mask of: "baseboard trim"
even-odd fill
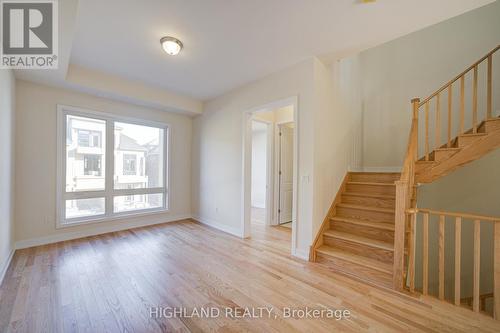
[[[199,217],[199,216],[194,215],[190,218],[200,223],[214,228],[218,230],[232,235],[240,238],[244,238],[240,229],[241,228],[236,228],[218,223],[212,220]],[[309,249],[303,249],[295,248],[292,252],[292,256],[307,261],[309,260]]]
[[[393,173],[391,172],[397,173],[401,172],[402,168],[401,166],[390,166],[388,167],[350,167],[349,170],[351,172],[388,172]]]
[[[109,226],[98,226],[91,230],[61,233],[59,234],[36,238],[17,241],[15,244],[15,249],[22,249],[37,246],[44,245],[81,238],[103,234],[111,232],[114,232],[132,229],[142,227],[183,220],[192,218],[190,214],[183,214],[179,215],[167,217],[157,217],[155,221],[139,222],[134,222],[121,225]]]
[[[243,238],[240,228],[236,228],[229,226],[221,224],[212,220],[192,215],[192,219],[200,223],[214,228],[229,234],[236,236],[240,238]]]
[[[296,248],[293,254],[292,255],[298,258],[302,259],[306,261],[309,261],[309,256],[310,252],[309,249],[304,249]]]
[[[0,272],[0,287],[3,283],[3,281],[5,277],[12,260],[15,252],[15,249],[12,249],[7,260],[5,264],[2,268]]]

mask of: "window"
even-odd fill
[[[136,155],[128,154],[124,154],[123,157],[123,174],[126,175],[136,175],[136,167],[137,157]]]
[[[90,132],[88,131],[82,130],[78,130],[78,146],[83,147],[89,147],[90,145]]]
[[[90,133],[100,133],[99,137],[106,138],[106,121],[102,119],[98,119],[76,115],[67,114],[65,120],[66,146],[63,154],[65,158],[64,162],[65,166],[66,192],[105,191],[105,180],[104,176],[106,171],[105,158],[107,146],[97,150],[90,148],[91,138]]]
[[[61,186],[58,186],[58,225],[70,225],[95,221],[100,221],[125,215],[168,210],[167,171],[166,160],[168,156],[168,126],[161,124],[137,120],[121,119],[115,116],[66,107],[59,107],[58,120],[59,124],[58,137],[58,172]]]
[[[163,129],[123,122],[114,122],[114,136],[115,140],[114,145],[115,170],[114,189],[123,189],[133,184],[134,188],[156,188],[162,186],[164,179],[164,162],[165,158],[164,151],[164,138],[165,134]],[[138,161],[144,161],[139,164]],[[133,178],[129,176],[137,176]]]
[[[78,146],[83,147],[89,147],[96,148],[101,147],[101,132],[91,131],[79,129],[78,132]]]
[[[101,156],[97,155],[84,155],[84,175],[91,176],[101,176]]]
[[[100,140],[101,142],[101,133],[97,132],[93,132],[90,137],[91,139],[91,147],[101,147]]]

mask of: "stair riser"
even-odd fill
[[[392,275],[390,274],[352,263],[341,259],[328,256],[318,252],[316,262],[317,262],[333,270],[349,274],[374,283],[388,287],[392,287]]]
[[[392,183],[395,181],[400,179],[400,174],[386,173],[351,173],[350,176],[350,181],[355,182],[371,182],[388,183]]]
[[[415,165],[415,172],[416,174],[423,173],[430,168],[431,168],[437,163],[431,162],[433,163],[423,163],[417,162]]]
[[[500,130],[500,119],[498,119],[494,120],[485,122],[485,132],[488,133],[492,132],[493,131]]]
[[[356,184],[347,184],[346,189],[347,192],[366,193],[374,194],[389,195],[395,195],[395,186],[372,185]]]
[[[373,211],[359,209],[342,207],[336,207],[336,215],[344,217],[350,217],[358,219],[365,220],[383,222],[392,222],[396,219],[394,213],[389,213]]]
[[[482,138],[482,136],[475,137],[473,136],[461,136],[463,137],[458,137],[458,148],[462,148],[470,144],[471,144],[477,140]]]
[[[334,230],[344,232],[348,232],[357,235],[369,238],[383,241],[393,243],[394,239],[394,231],[380,229],[367,226],[363,226],[339,221],[331,221],[330,224],[330,228]]]
[[[382,249],[369,246],[362,244],[344,240],[323,235],[323,243],[327,245],[341,250],[360,255],[384,262],[389,263],[393,263],[393,251],[390,251]]]
[[[449,158],[455,154],[457,152],[455,151],[434,151],[434,159],[432,159],[436,162],[440,162],[445,160]]]
[[[395,199],[384,199],[368,197],[351,196],[346,193],[342,197],[341,202],[343,203],[359,205],[366,206],[371,206],[375,207],[384,208],[395,209]]]

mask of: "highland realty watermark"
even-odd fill
[[[1,20],[0,29],[1,42],[0,57],[0,68],[25,69],[57,69],[58,65],[58,0],[0,0],[0,16]]]
[[[163,319],[180,318],[199,318],[210,319],[219,318],[242,319],[260,319],[264,318],[277,319],[332,319],[337,320],[350,319],[351,315],[350,311],[346,309],[316,308],[312,308],[308,307],[300,308],[282,307],[284,308],[264,307],[196,307],[192,308],[180,307],[167,307],[158,306],[149,308],[149,316],[156,319],[163,318]]]

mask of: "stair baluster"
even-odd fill
[[[488,54],[487,73],[487,119],[491,119],[492,117],[492,54]]]
[[[416,98],[412,100],[413,117],[407,149],[400,180],[396,182],[395,226],[393,284],[395,290],[408,288],[412,293],[415,289],[415,252],[417,213],[423,214],[423,264],[422,291],[424,295],[429,295],[429,225],[433,215],[439,217],[438,252],[438,283],[437,298],[445,300],[445,233],[446,217],[454,217],[455,235],[455,264],[454,273],[455,281],[453,301],[455,305],[461,305],[461,234],[463,219],[474,219],[474,253],[472,306],[474,311],[480,311],[480,221],[494,222],[494,228],[494,310],[493,314],[496,319],[500,319],[500,218],[496,218],[463,213],[442,212],[416,208],[417,182],[431,182],[458,167],[475,159],[500,146],[500,118],[493,114],[492,68],[493,56],[500,48],[499,44],[498,46],[428,97],[423,100]],[[484,122],[479,123],[478,106],[478,86],[479,66],[486,62],[486,114]],[[467,132],[465,125],[465,80],[471,72],[472,87],[471,120],[471,128]],[[447,111],[447,135],[445,144],[441,145],[441,93],[446,90],[448,99]],[[459,88],[458,133],[456,139],[453,139],[453,83],[460,81]],[[421,108],[423,112],[424,137],[423,156],[419,157],[419,115]],[[434,133],[431,133],[430,118],[430,101],[436,99]],[[435,138],[434,151],[430,152],[429,138],[433,134]],[[409,239],[404,239],[408,235]]]
[[[445,226],[449,218],[454,218],[455,235],[454,256],[455,265],[454,270],[454,288],[453,303],[458,306],[463,305],[463,299],[461,294],[462,276],[471,276],[467,274],[462,274],[461,255],[462,250],[461,233],[463,221],[472,222],[474,230],[473,237],[472,297],[465,297],[471,299],[472,311],[477,312],[485,309],[481,304],[481,296],[487,294],[492,294],[494,301],[493,315],[496,319],[500,319],[500,217],[484,216],[466,213],[458,213],[418,208],[411,208],[407,212],[411,217],[411,230],[409,234],[409,279],[408,291],[416,292],[415,281],[415,259],[416,255],[414,246],[416,239],[415,231],[419,213],[423,216],[422,221],[423,238],[422,257],[422,278],[421,291],[423,295],[429,295],[428,269],[429,255],[429,224],[436,222],[431,217],[438,217],[438,291],[436,296],[441,300],[446,300],[445,269],[445,249],[446,245],[445,232]],[[493,290],[483,290],[481,295],[481,236],[481,222],[494,224],[494,243],[493,256],[494,260],[493,271]]]

